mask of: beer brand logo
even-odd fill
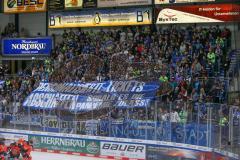
[[[92,142],[88,144],[87,147],[87,151],[90,153],[95,154],[99,152],[99,148],[97,144],[94,142]]]
[[[39,139],[35,136],[34,136],[30,139],[33,141],[33,145],[36,146],[38,146],[40,143]]]
[[[22,40],[22,43],[14,44],[12,44],[12,49],[19,49],[28,51],[29,50],[38,50],[38,51],[46,48],[47,45],[44,43],[39,43],[36,41],[30,41]]]

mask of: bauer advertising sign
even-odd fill
[[[56,28],[75,27],[87,27],[108,26],[117,26],[138,25],[142,25],[151,24],[152,22],[152,9],[150,8],[131,8],[127,9],[120,9],[98,10],[91,10],[75,12],[61,12],[50,14],[49,24],[49,28]]]
[[[137,159],[145,159],[146,155],[146,147],[145,145],[135,144],[125,143],[107,142],[101,142],[101,155],[107,156],[111,156],[113,155],[117,157],[125,157]]]
[[[152,4],[152,0],[98,0],[98,7],[113,7],[128,6],[146,5],[150,5]]]
[[[209,23],[216,22],[236,22],[240,21],[240,5],[236,4],[210,4],[206,5],[199,5],[179,6],[175,6],[159,8],[156,10],[158,16],[156,22],[158,24],[182,23],[206,23],[211,22]]]
[[[46,11],[47,1],[48,0],[4,0],[4,13],[19,13],[36,12],[44,12]]]

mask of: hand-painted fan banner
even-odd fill
[[[76,12],[64,12],[54,13],[50,14],[49,24],[49,28],[56,28],[75,27],[87,27],[108,26],[117,26],[138,25],[142,25],[151,24],[152,22],[152,9],[150,8],[129,8],[127,9],[120,9],[98,10],[88,10]]]
[[[133,81],[108,81],[102,83],[98,82],[94,83],[67,83],[63,84],[45,83],[40,83],[39,87],[30,94],[26,99],[23,104],[23,106],[34,108],[53,109],[57,108],[65,110],[76,111],[87,111],[102,108],[100,107],[112,105],[123,108],[138,107],[147,107],[150,102],[156,95],[156,93],[159,87],[158,83],[148,83]]]
[[[47,1],[48,0],[4,0],[4,13],[19,13],[36,12],[44,12],[46,11]]]
[[[110,137],[126,138],[137,139],[142,139],[162,141],[168,141],[178,143],[193,144],[191,145],[206,146],[211,145],[214,140],[212,139],[210,143],[210,133],[209,130],[213,130],[215,128],[211,128],[204,124],[190,123],[172,123],[165,121],[142,121],[136,120],[130,119],[132,120],[118,120],[114,121],[110,120],[100,120],[100,133],[106,133]],[[211,134],[214,135],[213,132]]]
[[[152,4],[152,0],[98,0],[98,7],[113,7],[128,6],[146,5],[150,5]]]
[[[199,5],[179,6],[172,6],[161,8],[156,9],[156,10],[158,16],[156,22],[157,24],[161,24],[182,23],[199,23],[226,22],[239,22],[240,20],[240,5],[238,4],[210,4],[206,5]]]

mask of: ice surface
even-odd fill
[[[36,160],[107,160],[102,158],[88,157],[84,157],[72,155],[60,154],[51,153],[39,152],[32,152],[31,154],[33,158],[31,159]]]

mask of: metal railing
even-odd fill
[[[40,109],[22,108],[18,104],[14,104],[9,112],[3,112],[1,116],[1,128],[19,129],[37,131],[42,131],[64,133],[70,133],[86,135],[104,136],[111,137],[152,140],[173,142],[197,145],[210,147],[218,149],[224,149],[239,154],[240,148],[240,108],[236,106],[229,106],[225,104],[184,101],[174,101],[176,102],[165,101],[165,97],[163,96],[149,102],[149,103],[146,107],[136,108],[122,108],[117,106],[118,102],[109,101],[104,103],[104,107],[98,104],[103,102],[95,101],[87,102],[87,105],[92,105],[92,108],[97,105],[101,106],[90,111],[82,112],[63,110],[61,107],[49,110]]]

